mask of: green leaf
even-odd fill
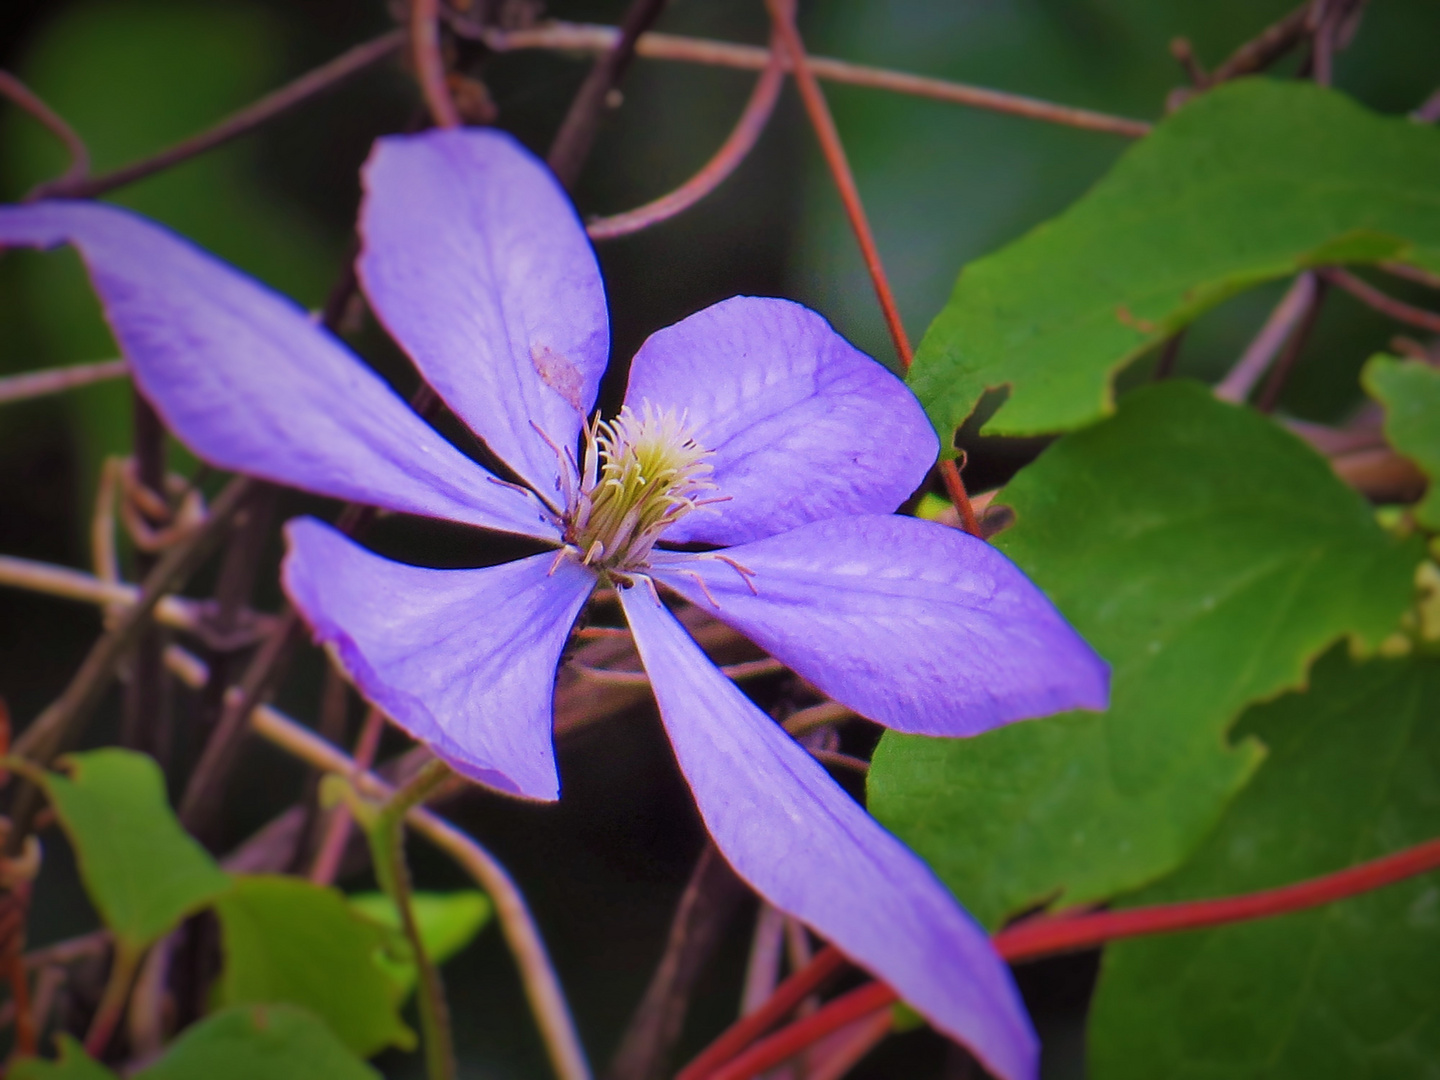
[[[223,1010],[185,1030],[155,1064],[133,1075],[133,1080],[323,1080],[380,1080],[380,1074],[354,1056],[318,1018],[294,1005],[248,1005]],[[23,1059],[10,1071],[11,1080],[118,1080],[117,1074],[88,1056],[79,1042],[67,1034],[58,1035],[59,1060]]]
[[[1344,634],[1375,646],[1394,628],[1412,600],[1412,574],[1422,555],[1420,541],[1398,542],[1379,529],[1367,504],[1333,475],[1326,462],[1288,432],[1249,409],[1219,403],[1199,384],[1172,381],[1129,394],[1112,420],[1059,440],[1012,482],[999,499],[1015,508],[1018,522],[997,540],[1113,667],[1112,706],[1107,714],[1076,713],[1018,724],[966,741],[885,734],[869,774],[870,806],[880,819],[925,858],[979,919],[992,927],[1016,911],[1046,901],[1089,902],[1138,886],[1180,865],[1260,761],[1262,749],[1251,739],[1227,746],[1225,731],[1247,704],[1303,683],[1309,661]]]
[[[230,881],[204,849],[184,831],[167,802],[162,772],[151,758],[132,751],[110,748],[69,755],[61,761],[70,775],[46,774],[48,797],[76,853],[83,882],[95,909],[123,946],[137,951],[148,946],[185,917],[199,910],[230,886]]]
[[[1429,489],[1415,511],[1418,521],[1432,529],[1440,529],[1440,487],[1433,482],[1440,473],[1440,370],[1418,360],[1403,360],[1381,355],[1370,359],[1362,374],[1362,382],[1369,393],[1384,405],[1386,413],[1384,428],[1387,439],[1398,452],[1413,461],[1432,480]]]
[[[436,966],[442,964],[466,946],[491,918],[493,907],[488,897],[479,891],[470,890],[446,893],[416,892],[412,894],[412,906],[425,953]],[[351,895],[348,899],[351,906],[365,917],[397,934],[401,931],[401,920],[393,902],[382,892]],[[414,989],[418,976],[413,962],[403,949],[394,954],[382,954],[379,961],[404,998]]]
[[[398,1014],[399,994],[377,958],[391,942],[391,934],[351,909],[341,892],[292,877],[257,875],[237,878],[234,889],[215,904],[221,924],[225,962],[217,993],[221,1004],[286,1003],[302,1006],[321,1018],[352,1051],[367,1057],[390,1045],[412,1048],[416,1037]]]
[[[1376,116],[1340,93],[1307,82],[1246,79],[1224,85],[1193,100],[1131,149],[1102,181],[1064,213],[998,252],[968,265],[918,349],[910,381],[946,445],[986,392],[1008,387],[1009,397],[982,430],[992,434],[1024,435],[1075,429],[1113,411],[1112,376],[1129,362],[1223,300],[1249,287],[1317,264],[1395,259],[1440,272],[1440,204],[1433,179],[1440,174],[1440,131],[1408,120]]]
[[[8,1073],[10,1080],[119,1080],[117,1074],[87,1055],[80,1042],[68,1034],[62,1033],[55,1037],[60,1055],[55,1062],[38,1058],[19,1059]]]
[[[1098,1080],[1134,1078],[1348,1080],[1359,1077],[1433,1076],[1440,1047],[1440,882],[1432,873],[1327,907],[1223,928],[1119,943],[1107,949],[1090,1027],[1091,1076]],[[1197,855],[1180,871],[1131,900],[1143,904],[1247,893],[1329,873],[1440,835],[1440,662],[1434,655],[1356,664],[1338,649],[1316,665],[1312,689],[1251,710],[1239,725],[1272,748],[1268,761]]]
[[[323,1022],[304,1010],[291,1005],[250,1005],[226,1009],[185,1030],[157,1063],[135,1074],[134,1080],[318,1080],[381,1080],[378,1072],[353,1055]]]

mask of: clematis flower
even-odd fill
[[[1018,719],[1107,704],[1108,669],[1020,571],[987,544],[937,524],[892,515],[933,464],[939,444],[916,400],[896,377],[843,340],[818,314],[785,300],[733,297],[652,335],[632,360],[624,408],[610,420],[588,420],[610,352],[605,296],[594,254],[566,197],[540,163],[499,132],[463,130],[381,139],[365,168],[358,277],[375,314],[445,403],[519,478],[501,481],[443,440],[372,372],[292,303],[157,226],[109,205],[58,202],[0,209],[0,244],[77,247],[140,389],[193,452],[213,465],[346,500],[533,537],[549,550],[496,568],[438,570],[389,562],[312,517],[290,521],[283,582],[291,599],[364,696],[468,778],[520,797],[550,800],[560,793],[551,734],[554,673],[576,618],[598,584],[616,587],[678,762],[714,842],[740,876],[777,907],[810,925],[1006,1080],[1034,1076],[1037,1043],[1010,977],[983,933],[924,864],[866,814],[810,756],[715,667],[662,601],[661,588],[728,623],[832,698],[895,730],[938,736],[969,736]]]

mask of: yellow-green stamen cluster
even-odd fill
[[[566,517],[566,542],[588,566],[623,572],[644,567],[657,540],[669,526],[707,500],[701,497],[716,488],[707,478],[713,469],[706,460],[711,453],[696,443],[686,425],[684,416],[644,404],[638,414],[627,405],[613,421],[595,421],[586,429],[585,472],[577,491],[572,492]]]

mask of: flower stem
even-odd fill
[[[408,814],[410,825],[458,863],[494,901],[499,923],[519,969],[524,987],[557,1077],[561,1080],[591,1080],[591,1073],[567,1003],[539,931],[520,890],[505,868],[471,837],[424,807],[416,807]],[[347,777],[357,790],[372,795],[388,794],[390,789],[374,774],[357,768],[353,760],[303,726],[268,706],[258,706],[251,715],[251,725],[258,734],[282,750],[321,769]]]
[[[456,1067],[450,1018],[439,971],[425,952],[412,904],[412,884],[404,850],[404,820],[407,812],[421,803],[452,775],[449,767],[437,759],[427,763],[415,777],[381,806],[373,820],[366,823],[376,874],[382,888],[395,905],[419,975],[417,994],[428,1080],[455,1080]]]
[[[143,952],[117,940],[115,947],[111,968],[100,1002],[84,1041],[85,1052],[98,1059],[108,1045],[120,1018]]]

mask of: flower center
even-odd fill
[[[646,401],[638,414],[627,405],[612,421],[594,420],[585,431],[585,470],[578,490],[571,490],[565,517],[565,541],[588,566],[622,572],[646,566],[651,551],[665,530],[700,505],[717,500],[702,497],[717,488],[709,479],[711,453],[694,441],[683,414],[657,409]]]

